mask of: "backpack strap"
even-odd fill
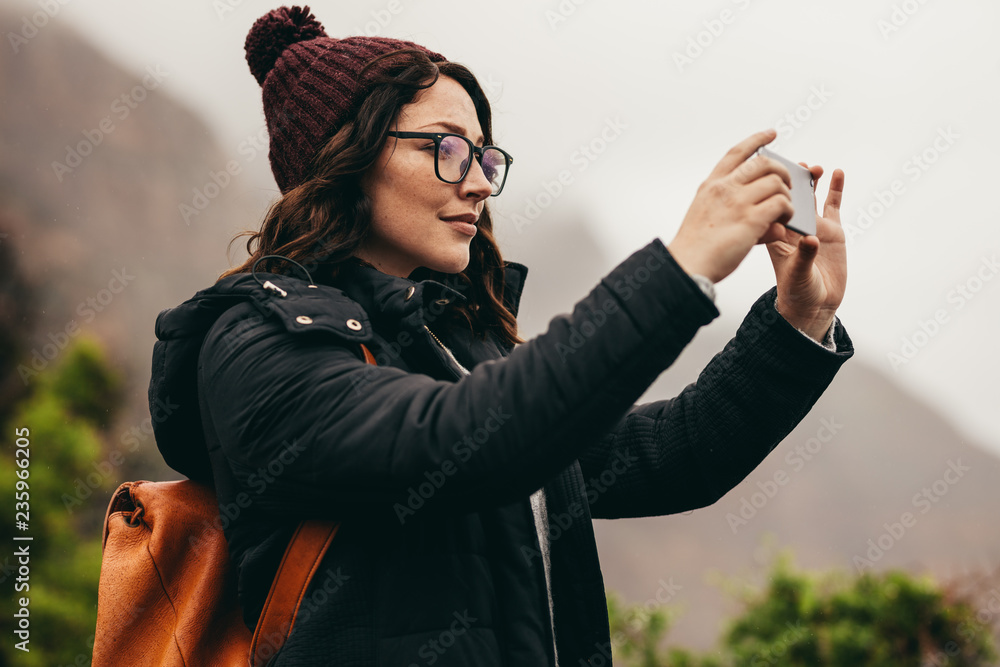
[[[376,361],[374,356],[368,348],[362,343],[360,346],[362,350],[366,363],[373,365],[377,365]]]
[[[307,587],[320,564],[339,527],[338,523],[311,520],[302,522],[297,528],[286,550],[255,629],[250,651],[252,667],[262,667],[280,650],[290,633]]]
[[[293,535],[282,559],[255,629],[250,649],[250,667],[263,667],[281,649],[291,632],[307,588],[320,565],[339,528],[339,523],[328,521],[308,520],[300,523]],[[376,365],[375,357],[365,345],[360,344],[366,363]]]

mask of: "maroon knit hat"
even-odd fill
[[[367,83],[361,80],[361,70],[370,61],[380,56],[403,49],[416,49],[426,53],[433,62],[446,61],[444,57],[412,42],[388,38],[359,36],[336,39],[327,36],[322,26],[306,6],[272,10],[254,23],[245,42],[246,57],[251,71],[263,88],[263,107],[270,139],[270,160],[273,174],[282,193],[286,193],[303,181],[310,162],[327,138],[339,128],[368,91]]]

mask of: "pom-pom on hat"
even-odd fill
[[[258,19],[250,30],[245,43],[246,56],[251,72],[262,87],[264,112],[270,139],[269,155],[273,174],[282,193],[287,192],[302,182],[311,161],[326,139],[339,129],[367,91],[366,83],[361,80],[361,71],[367,63],[385,54],[404,49],[415,49],[425,52],[433,62],[446,61],[443,56],[412,42],[388,38],[357,36],[340,39],[330,38],[310,10],[306,7],[279,7]]]

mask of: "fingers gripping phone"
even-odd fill
[[[792,219],[785,223],[786,227],[803,235],[816,235],[816,208],[814,195],[815,181],[810,171],[800,165],[780,156],[764,147],[757,149],[757,154],[779,162],[788,169],[791,177],[791,198],[794,211]]]

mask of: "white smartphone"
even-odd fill
[[[786,227],[803,235],[816,235],[816,207],[814,194],[815,182],[810,171],[800,165],[780,156],[764,147],[757,149],[757,154],[774,160],[784,165],[789,171],[791,178],[791,196],[794,213],[792,219],[785,223]]]

